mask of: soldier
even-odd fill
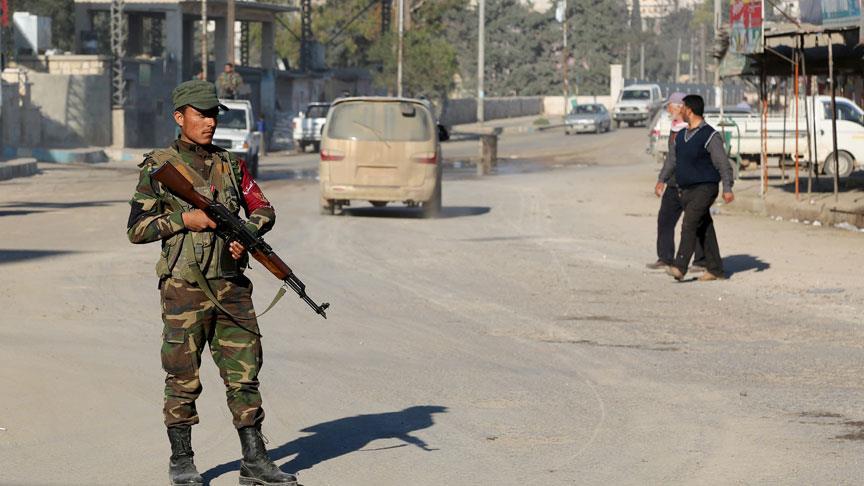
[[[238,91],[243,84],[243,80],[240,74],[234,70],[234,65],[230,62],[225,64],[223,73],[219,75],[216,82],[218,89],[220,98],[231,99],[237,99]]]
[[[242,453],[240,485],[296,485],[296,477],[281,471],[268,457],[260,430],[264,416],[258,378],[262,362],[262,350],[251,297],[252,283],[242,274],[249,257],[238,242],[227,243],[212,232],[216,225],[206,214],[173,196],[150,178],[150,172],[164,164],[173,164],[203,195],[218,201],[237,214],[243,208],[247,216],[249,229],[261,235],[274,226],[275,213],[242,160],[211,144],[220,109],[226,109],[217,99],[215,85],[201,80],[183,82],[173,92],[174,120],[180,128],[180,136],[169,148],[145,154],[138,185],[132,199],[127,234],[132,243],[149,243],[161,240],[162,250],[156,269],[158,275],[164,326],[162,335],[161,362],[166,373],[163,415],[172,452],[169,464],[169,477],[172,485],[200,485],[204,482],[194,466],[190,427],[200,421],[194,404],[202,389],[199,373],[202,353],[206,344],[226,386],[227,402],[240,438]]]

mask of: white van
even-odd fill
[[[655,114],[662,105],[663,101],[661,90],[658,84],[638,84],[626,87],[622,90],[616,103],[613,109],[612,118],[616,123],[616,127],[620,127],[622,123],[626,123],[630,127],[637,123],[646,123],[653,118]]]
[[[257,177],[258,173],[259,152],[262,135],[257,129],[251,103],[247,100],[232,100],[224,99],[219,102],[230,110],[226,112],[220,112],[217,127],[214,134],[212,144],[234,153],[239,158],[243,159],[246,163],[250,173],[253,177]]]
[[[800,162],[807,163],[809,156],[807,124],[805,117],[805,102],[810,125],[810,138],[815,141],[816,154],[820,172],[830,175],[834,173],[833,145],[830,95],[802,98],[799,107],[799,136],[798,147]],[[864,111],[848,98],[836,97],[837,110],[838,172],[841,178],[850,175],[856,167],[864,167]],[[723,113],[726,123],[725,130],[731,133],[730,155],[741,155],[743,167],[760,160],[762,151],[761,136],[761,113],[740,110]],[[767,122],[767,156],[780,157],[785,151],[787,157],[794,158],[795,138],[794,105],[788,109],[785,124],[783,114],[769,114]],[[658,161],[663,161],[667,148],[666,140],[670,129],[669,117],[665,113],[660,115],[651,131],[652,142],[649,142],[649,149]],[[719,113],[706,111],[704,118],[709,125],[718,128]],[[815,114],[810,112],[815,103]]]

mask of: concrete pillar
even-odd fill
[[[263,22],[261,30],[262,39],[261,40],[261,67],[264,69],[274,69],[275,61],[274,49],[275,45],[275,32],[272,22]]]
[[[127,55],[132,56],[138,55],[144,52],[143,40],[144,30],[144,15],[130,13],[128,16],[127,27]]]
[[[623,68],[621,64],[612,64],[610,67],[610,94],[613,105],[617,100],[618,96],[624,86],[624,79],[622,74]]]
[[[224,66],[228,61],[228,55],[229,45],[227,39],[228,26],[225,18],[215,18],[214,21],[215,25],[213,53],[214,63],[214,79],[223,72]]]
[[[81,40],[81,36],[83,32],[88,32],[92,30],[92,24],[89,10],[83,5],[76,4],[74,12],[75,20],[74,53],[81,53],[82,49]]]
[[[184,37],[183,33],[184,29],[183,15],[178,4],[178,6],[165,12],[165,21],[163,29],[165,38],[165,54],[167,57],[166,82],[173,80],[173,84],[178,84],[183,81],[184,45]]]
[[[225,38],[226,46],[227,62],[236,63],[235,42],[235,33],[236,11],[235,0],[227,0],[226,25],[226,34]],[[217,64],[217,69],[220,67]]]
[[[199,72],[194,72],[194,48],[196,40],[195,33],[195,22],[192,20],[184,20],[182,23],[183,27],[182,42],[182,73],[181,75],[184,80],[192,79]]]
[[[126,133],[125,112],[125,108],[115,108],[112,109],[112,146],[116,148],[123,148],[127,146]]]

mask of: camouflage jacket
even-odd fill
[[[177,200],[161,188],[159,183],[151,179],[150,172],[161,164],[151,152],[145,156],[135,193],[130,201],[131,209],[127,227],[127,235],[132,244],[148,243],[161,240],[164,248],[187,232],[182,219],[183,209],[177,207]],[[275,212],[258,185],[251,176],[243,160],[236,158],[228,152],[211,145],[204,147],[176,140],[169,149],[181,157],[182,161],[205,179],[209,179],[209,166],[206,160],[218,157],[227,160],[232,171],[231,178],[239,185],[240,193],[238,200],[248,219],[247,227],[255,233],[262,235],[271,229],[275,222]],[[164,276],[160,271],[160,278]]]
[[[243,79],[239,73],[233,71],[229,73],[224,72],[219,75],[216,82],[217,87],[219,92],[219,96],[232,96],[237,94],[237,91],[243,83]]]

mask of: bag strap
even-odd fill
[[[260,337],[260,333],[252,330],[236,321],[252,320],[262,316],[271,310],[286,293],[286,289],[284,285],[279,289],[271,302],[266,309],[262,312],[249,317],[237,316],[228,311],[219,301],[211,289],[196,260],[192,240],[184,237],[182,244],[182,250],[186,259],[189,271],[195,282],[211,302],[221,311],[234,320],[242,328]]]

